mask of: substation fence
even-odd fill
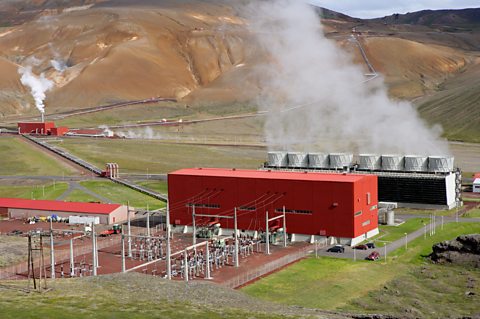
[[[0,268],[0,280],[11,279],[19,279],[18,275],[24,274],[28,272],[28,262],[26,261],[20,263],[2,268]],[[104,249],[112,246],[121,244],[121,236],[116,236],[112,237],[108,237],[102,240],[98,240],[97,246],[97,250]],[[73,250],[75,259],[76,258],[83,255],[92,255],[92,243],[88,242],[81,245],[82,246],[76,245]],[[55,249],[55,264],[57,265],[70,261],[70,249]],[[142,234],[146,232],[145,228],[132,226],[131,231],[132,235]],[[45,260],[49,260],[50,254],[49,246],[45,244]],[[152,231],[157,229],[153,226]],[[50,263],[46,265],[50,268]]]
[[[265,264],[254,269],[252,269],[245,273],[243,273],[232,278],[222,284],[223,286],[234,289],[246,284],[254,280],[279,269],[287,265],[306,257],[312,250],[312,246],[307,246],[301,250],[291,254],[282,257],[278,259]]]

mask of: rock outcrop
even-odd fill
[[[436,263],[452,263],[472,266],[480,269],[480,234],[471,234],[469,235],[463,235],[459,236],[454,240],[441,242],[436,244],[432,247],[433,251],[429,258]]]

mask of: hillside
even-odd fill
[[[249,16],[239,16],[239,11],[229,2],[210,0],[167,1],[83,0],[8,0],[0,3],[0,81],[0,119],[37,114],[28,91],[21,85],[17,67],[31,64],[32,56],[40,61],[32,67],[35,74],[43,73],[55,82],[55,88],[46,95],[47,113],[89,107],[124,100],[144,99],[154,96],[178,98],[180,107],[193,106],[255,105],[259,90],[258,77],[261,72],[260,66],[270,62],[255,38],[248,30]],[[480,72],[475,63],[480,51],[480,37],[478,15],[480,9],[436,11],[428,11],[368,20],[357,19],[326,9],[317,9],[318,15],[323,17],[325,35],[351,54],[355,63],[366,66],[359,49],[349,38],[354,27],[357,35],[374,67],[383,75],[391,96],[400,99],[418,100],[427,96],[430,104],[443,100],[434,98],[445,88],[454,89],[456,77],[466,74],[473,78]],[[447,122],[441,115],[428,118],[431,114],[422,107],[422,114],[432,121]],[[446,125],[447,136],[471,136],[462,131],[449,133],[453,127]],[[463,104],[449,106],[464,115]],[[51,59],[65,66],[62,70],[54,69]],[[456,87],[455,94],[462,95],[463,87]],[[480,136],[480,129],[472,127],[474,135]],[[459,123],[467,119],[460,116]]]
[[[456,31],[464,31],[476,29],[477,31],[480,27],[480,8],[471,8],[473,9],[451,10],[424,10],[416,12],[404,14],[395,14],[381,18],[370,20],[390,24],[395,24],[399,25],[402,24],[419,25],[431,27],[437,27],[449,32]]]

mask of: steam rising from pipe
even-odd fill
[[[319,18],[312,6],[301,1],[289,0],[273,0],[271,1],[254,1],[244,6],[241,10],[251,23],[249,27],[259,44],[266,53],[270,61],[259,67],[262,91],[258,101],[261,109],[267,112],[265,130],[269,147],[273,149],[285,148],[306,151],[352,151],[386,153],[448,154],[448,146],[440,137],[441,127],[430,128],[418,115],[416,110],[410,103],[393,101],[388,97],[386,87],[378,80],[366,82],[362,68],[353,64],[352,58],[325,37]]]
[[[45,77],[44,73],[41,73],[39,77],[32,72],[32,66],[30,65],[19,67],[18,71],[21,76],[20,82],[26,87],[30,88],[30,92],[35,101],[35,105],[42,115],[42,119],[45,112],[45,108],[44,101],[46,97],[46,92],[53,88],[53,82]],[[30,61],[37,61],[35,59]]]

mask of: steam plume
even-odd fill
[[[39,77],[32,73],[32,66],[28,66],[20,67],[18,71],[21,76],[21,82],[25,87],[29,87],[31,94],[34,99],[36,108],[40,111],[41,115],[45,113],[45,108],[44,101],[46,97],[46,92],[53,88],[53,82],[46,78],[42,72]]]
[[[318,16],[312,7],[305,2],[292,0],[252,1],[242,9],[251,23],[249,27],[256,39],[268,56],[270,61],[258,69],[261,80],[262,93],[258,102],[262,109],[268,111],[265,125],[266,135],[270,148],[298,149],[304,151],[342,151],[387,153],[448,154],[447,144],[439,138],[442,130],[438,127],[430,128],[419,117],[416,110],[410,103],[389,100],[385,86],[377,80],[366,83],[362,69],[352,63],[352,59],[325,36]]]

